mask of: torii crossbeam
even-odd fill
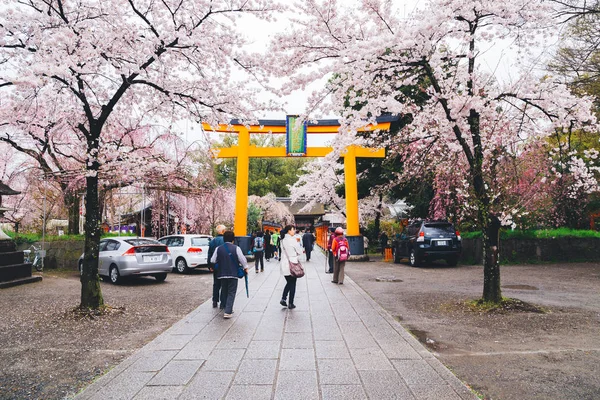
[[[224,124],[215,126],[203,122],[203,130],[238,134],[238,145],[233,147],[212,149],[213,157],[218,158],[237,158],[236,195],[236,201],[234,230],[235,236],[239,238],[247,236],[247,216],[249,165],[249,158],[288,157],[286,147],[258,147],[250,144],[250,134],[286,134],[286,120],[258,120],[259,124],[247,126],[236,120],[232,120],[229,125]],[[362,237],[360,237],[356,169],[356,157],[373,158],[385,158],[385,149],[374,149],[355,146],[349,146],[341,155],[344,159],[347,235],[351,243],[352,254],[363,254]],[[320,120],[316,123],[308,123],[306,129],[308,134],[331,134],[338,133],[340,125],[337,120]],[[376,125],[368,125],[360,131],[389,130],[391,124],[398,117],[378,117]],[[332,152],[334,148],[328,147],[306,147],[306,157],[323,157]],[[353,237],[359,237],[361,244],[353,246]]]

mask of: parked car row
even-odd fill
[[[161,282],[165,280],[168,273],[174,270],[181,273],[187,272],[192,269],[202,267],[208,267],[208,245],[213,236],[198,234],[182,234],[163,237],[157,240],[138,237],[114,237],[102,239],[99,244],[98,274],[104,279],[116,284],[124,277],[131,276],[153,276],[157,281]],[[83,253],[77,262],[81,274],[83,267]]]

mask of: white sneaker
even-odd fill
[[[224,315],[224,319],[228,319],[232,318],[232,314],[229,314],[225,313]]]

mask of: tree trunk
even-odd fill
[[[99,280],[98,269],[99,244],[100,236],[100,222],[98,188],[98,175],[99,165],[96,160],[87,166],[88,174],[86,178],[86,191],[85,208],[86,212],[85,227],[85,241],[83,265],[83,269],[80,280],[82,285],[81,290],[81,301],[80,308],[85,309],[100,309],[104,304]],[[89,139],[88,142],[88,154],[97,154],[94,150],[98,150],[98,140]]]
[[[79,234],[79,215],[80,202],[78,194],[70,191],[65,192],[65,205],[68,211],[68,235],[75,235]]]
[[[487,218],[484,218],[486,222],[483,227],[483,245],[484,267],[484,277],[483,300],[487,302],[500,303],[502,299],[501,290],[499,255],[499,233],[501,225],[499,219],[495,216],[487,214]]]

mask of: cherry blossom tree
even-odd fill
[[[61,0],[28,0],[19,2],[3,0],[0,18],[0,89],[5,97],[34,98],[37,108],[59,103],[68,117],[69,126],[84,138],[85,145],[78,150],[85,159],[86,203],[86,237],[80,308],[97,309],[104,305],[98,278],[99,209],[98,198],[99,173],[103,161],[99,152],[102,140],[117,123],[133,115],[148,123],[159,121],[171,122],[192,116],[214,124],[229,120],[234,116],[243,120],[251,120],[254,111],[262,107],[246,78],[234,78],[234,70],[251,71],[251,66],[241,64],[244,40],[238,32],[236,22],[238,16],[248,13],[267,18],[276,5],[266,0],[172,2],[92,0],[83,2],[65,2]]]
[[[290,30],[275,39],[273,46],[284,51],[277,53],[279,75],[289,77],[295,87],[302,87],[326,75],[330,77],[326,88],[312,95],[309,107],[342,114],[342,132],[351,132],[343,138],[344,142],[388,147],[391,152],[401,154],[405,167],[403,173],[414,177],[427,172],[444,172],[464,181],[464,206],[474,210],[476,224],[483,233],[484,257],[483,301],[501,302],[499,255],[499,231],[502,222],[508,223],[512,209],[495,190],[494,179],[504,157],[520,153],[522,144],[541,140],[554,130],[563,127],[584,128],[585,123],[593,120],[588,99],[575,98],[564,85],[549,76],[535,76],[533,67],[514,66],[511,79],[501,79],[491,74],[482,57],[501,40],[510,41],[519,48],[522,62],[531,59],[533,50],[550,32],[553,10],[548,2],[527,0],[489,1],[439,0],[430,2],[413,18],[401,19],[392,1],[365,0],[355,7],[343,7],[340,2],[310,0],[297,5],[296,17]],[[396,137],[379,133],[365,139],[351,134],[383,113],[397,114],[409,119],[409,123]]]

